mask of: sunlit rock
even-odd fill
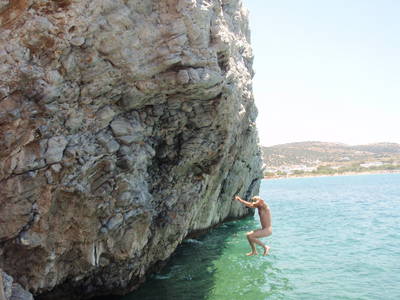
[[[101,294],[124,293],[136,288],[144,279],[147,272],[169,257],[179,243],[189,234],[209,228],[227,219],[241,217],[252,212],[231,200],[236,193],[246,198],[258,193],[261,174],[261,161],[255,122],[257,112],[253,102],[251,81],[253,74],[247,15],[239,0],[212,1],[123,1],[18,0],[0,2],[0,266],[25,289],[43,297],[76,299]]]

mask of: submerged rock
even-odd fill
[[[253,212],[231,200],[236,193],[246,198],[258,193],[261,175],[261,159],[255,123],[257,112],[253,101],[251,81],[253,74],[247,15],[239,0],[222,0],[199,1],[185,0],[139,1],[133,0],[69,1],[32,0],[28,1],[2,1],[0,8],[0,266],[24,288],[43,299],[81,298],[110,293],[121,294],[136,288],[144,280],[146,273],[169,256],[188,234],[204,230],[229,218],[237,218]]]

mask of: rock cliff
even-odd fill
[[[252,212],[231,200],[238,193],[246,198],[259,192],[261,160],[255,123],[257,113],[253,99],[251,81],[253,74],[247,14],[239,0],[0,0],[0,267],[22,286],[40,298],[84,297],[112,293],[123,293],[138,287],[149,270],[168,257],[188,234],[208,228],[229,218],[241,217]]]

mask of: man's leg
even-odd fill
[[[246,254],[248,256],[252,256],[258,254],[255,247],[254,243],[251,238],[250,236],[255,232],[253,231],[251,231],[246,233],[246,236],[250,245],[252,251]]]
[[[272,234],[272,229],[270,228],[263,228],[265,229],[261,229],[253,231],[248,237],[250,243],[250,239],[253,244],[255,243],[263,247],[264,251],[263,256],[267,255],[270,249],[270,247],[261,242],[258,238],[265,237],[266,237]]]

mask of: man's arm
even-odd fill
[[[248,202],[242,199],[238,196],[235,196],[235,200],[236,200],[242,203],[248,207],[253,208],[254,208],[254,204],[250,202]]]

